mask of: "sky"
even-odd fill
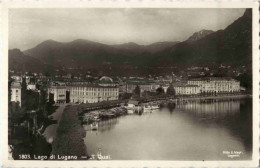
[[[154,9],[130,8],[105,9],[99,8],[94,9],[86,8],[62,8],[48,8],[35,9],[31,8],[10,9],[9,14],[9,49],[17,48],[21,50],[31,49],[43,41],[51,39],[56,41],[67,42],[79,39],[84,39],[111,45],[132,42],[143,45],[147,45],[155,42],[170,41],[184,41],[194,33],[203,29],[216,31],[225,28],[243,15],[245,9],[168,9],[152,8]]]

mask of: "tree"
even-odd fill
[[[133,92],[133,96],[139,98],[141,93],[141,91],[139,85],[137,85]]]
[[[156,93],[159,95],[164,94],[165,93],[163,88],[161,87],[160,87],[156,89]]]
[[[10,120],[8,121],[11,123],[8,123],[12,126],[16,124],[21,124],[19,123],[23,122],[23,118],[25,114],[23,110],[20,107],[18,102],[11,102],[9,103],[8,112],[9,110],[8,116]]]
[[[150,92],[146,91],[145,90],[142,94],[142,97],[150,97]]]
[[[132,93],[121,93],[123,94],[119,94],[119,99],[123,100],[128,99],[130,99],[132,95]]]
[[[24,99],[22,100],[23,104],[22,108],[29,112],[29,111],[33,110],[37,110],[39,106],[39,93],[31,90],[26,90],[23,97]]]
[[[175,96],[176,94],[175,90],[172,84],[167,88],[166,94],[167,93],[169,95]]]
[[[235,78],[236,80],[240,81],[240,85],[244,87],[249,91],[253,90],[252,89],[252,77],[251,73],[246,74],[248,73],[244,73],[242,74],[241,74]]]
[[[26,100],[26,91],[27,89],[26,78],[22,78],[21,89],[21,98],[23,101],[22,100],[21,107],[24,107],[25,101],[24,100]]]

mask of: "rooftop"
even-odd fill
[[[198,85],[194,85],[184,84],[173,84],[174,87],[200,87]]]
[[[97,84],[68,84],[65,86],[61,86],[57,85],[55,86],[51,86],[51,88],[60,88],[75,87],[85,87],[100,88],[119,88],[115,86],[101,86]]]
[[[11,84],[11,88],[21,88],[21,84],[18,82],[14,82]]]
[[[187,79],[190,81],[204,81],[208,80],[212,81],[216,80],[214,81],[218,80],[216,81],[221,81],[225,80],[226,82],[226,80],[230,81],[231,80],[236,80],[230,77],[207,77],[205,78],[199,78]]]

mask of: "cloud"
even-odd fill
[[[86,39],[108,44],[116,44],[130,42],[135,42],[141,44],[148,44],[161,41],[182,41],[186,39],[195,32],[204,29],[216,30],[223,29],[229,25],[240,16],[242,16],[245,9],[168,9],[146,8],[148,9],[118,8],[115,9],[111,8],[82,8],[74,9],[76,8],[62,9],[63,8],[35,9],[29,8],[27,9],[11,9],[9,13],[9,48],[19,48],[23,50],[34,47],[41,42],[48,39],[51,39],[64,42],[79,39]]]

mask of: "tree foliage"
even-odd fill
[[[25,113],[24,114],[23,108],[22,110],[18,102],[10,102],[9,104],[8,113],[9,121],[10,123],[8,124],[13,125],[22,123]]]
[[[123,93],[119,95],[119,99],[123,100],[128,99],[130,99],[132,95],[132,93]]]
[[[242,73],[244,74],[241,74],[235,78],[239,81],[240,81],[240,85],[244,87],[249,91],[253,90],[252,89],[252,74],[248,73],[250,74]]]
[[[139,98],[141,93],[141,89],[140,89],[139,85],[137,85],[134,90],[133,92],[133,96],[136,98]]]
[[[166,94],[167,93],[169,95],[175,96],[176,94],[175,90],[172,84],[167,88]]]
[[[160,87],[156,89],[156,92],[158,95],[165,94],[164,89],[161,87]]]

